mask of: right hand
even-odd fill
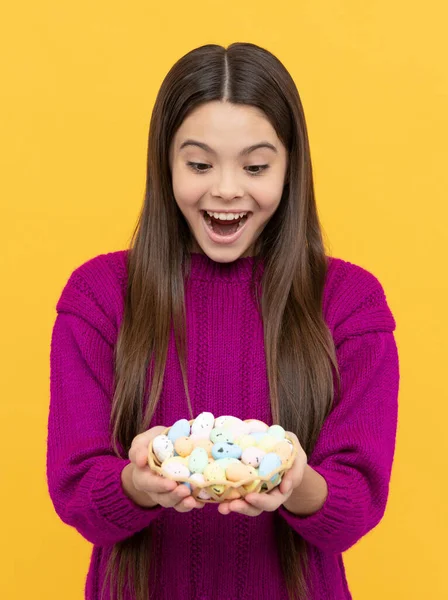
[[[188,512],[194,508],[202,508],[205,503],[195,500],[187,486],[154,473],[148,465],[148,449],[150,441],[165,431],[166,427],[156,426],[138,435],[133,439],[129,453],[130,464],[125,467],[124,472],[127,468],[130,473],[123,473],[122,481],[125,489],[134,501],[142,506],[153,507],[159,505],[167,508],[171,507],[180,512]]]

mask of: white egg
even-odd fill
[[[196,436],[202,436],[206,437],[205,434],[209,435],[214,426],[215,419],[213,414],[210,412],[201,412],[196,418],[193,422],[191,428],[191,434],[194,434]]]
[[[161,463],[168,458],[174,456],[174,448],[173,444],[166,435],[159,435],[154,438],[152,447],[155,455]]]

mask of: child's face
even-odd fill
[[[193,251],[205,254],[217,262],[231,262],[240,257],[253,255],[255,242],[279,205],[285,181],[288,160],[287,151],[262,111],[246,105],[234,105],[226,102],[214,101],[202,105],[186,118],[174,136],[170,149],[170,163],[173,191],[176,201],[186,220],[194,237]],[[224,243],[225,236],[216,241],[210,237],[204,217],[204,210],[215,212],[249,212],[247,220],[238,238],[229,243]],[[259,148],[245,155],[239,156],[242,149],[265,141],[275,147],[277,152],[265,147]],[[206,150],[194,145],[181,146],[188,139],[208,145],[211,150]],[[197,163],[198,173],[188,162]]]

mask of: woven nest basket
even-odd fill
[[[148,463],[152,471],[163,477],[182,483],[190,483],[192,496],[198,501],[206,503],[217,503],[238,498],[244,498],[247,493],[266,493],[278,486],[283,476],[291,467],[297,455],[298,451],[297,442],[286,433],[286,439],[291,442],[293,448],[290,457],[277,468],[267,475],[251,477],[235,482],[231,482],[227,480],[199,482],[186,478],[179,477],[175,478],[162,472],[161,465],[152,448],[152,439],[148,448]],[[210,499],[205,499],[198,497],[203,489]],[[166,435],[171,427],[167,427],[160,435]],[[279,477],[274,483],[270,480],[278,473]],[[215,490],[216,486],[220,486],[219,493]],[[194,420],[189,420],[190,427]]]

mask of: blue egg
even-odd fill
[[[186,437],[190,435],[190,425],[187,419],[180,419],[173,424],[169,430],[167,434],[168,439],[174,443],[180,437]]]
[[[239,459],[242,454],[242,448],[235,444],[227,442],[220,442],[214,444],[212,448],[212,455],[215,460],[222,458],[234,458]]]
[[[266,454],[262,459],[258,471],[260,476],[266,476],[276,469],[281,466],[282,462],[280,456],[275,453],[271,452]],[[269,480],[274,484],[278,483],[279,477],[278,472]]]
[[[192,487],[191,489],[191,484],[188,482],[182,482],[179,484],[184,485],[191,491]]]

